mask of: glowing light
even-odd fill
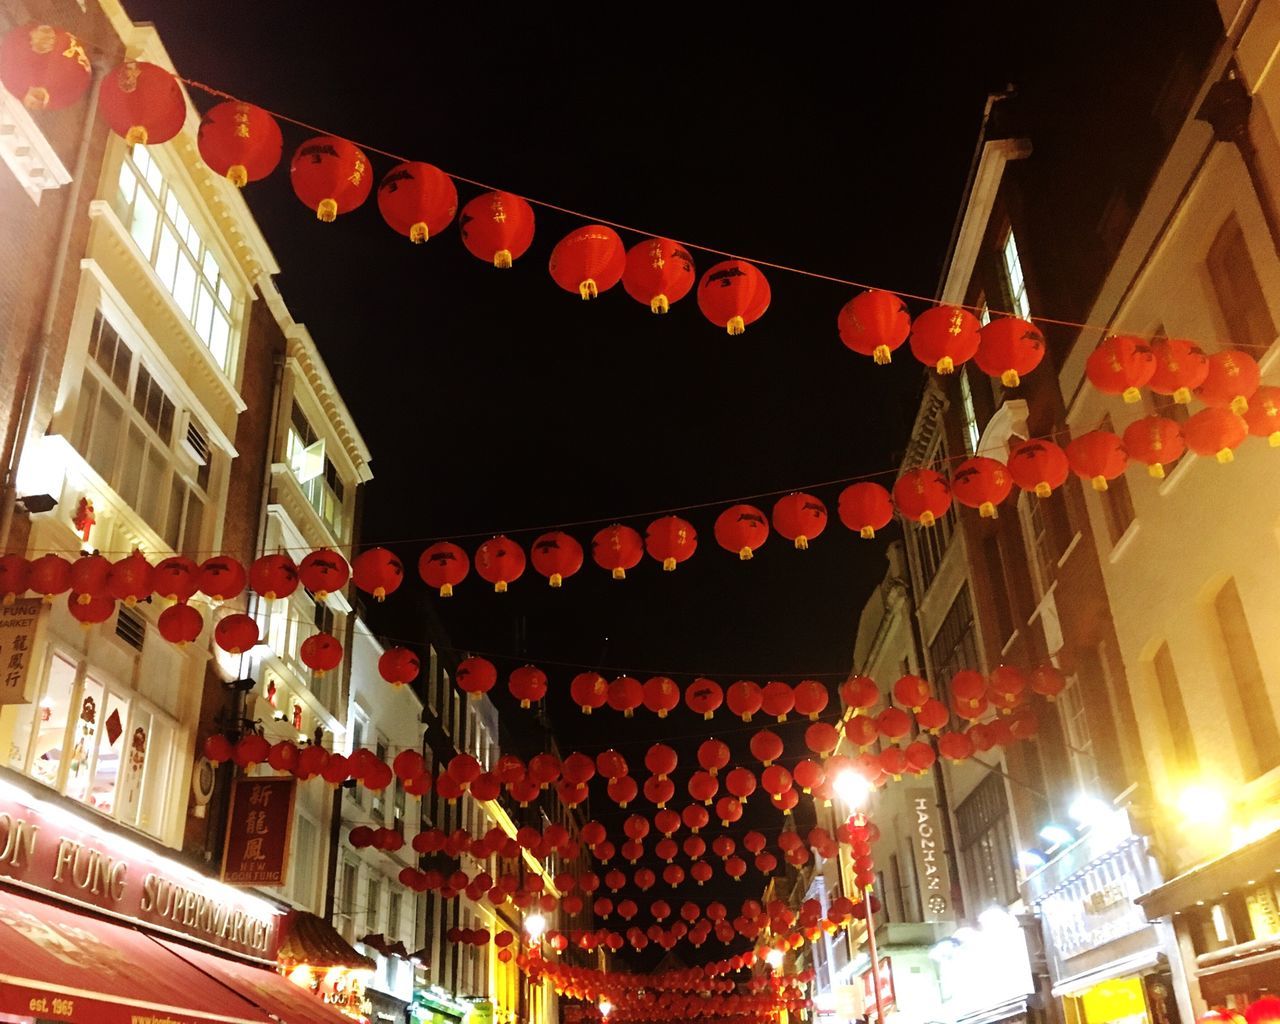
[[[853,808],[860,807],[865,803],[871,791],[871,785],[862,775],[855,771],[846,769],[838,774],[833,781],[835,791],[842,801]]]
[[[1201,826],[1220,826],[1226,823],[1229,817],[1230,805],[1226,795],[1218,786],[1202,783],[1191,785],[1182,790],[1177,799],[1177,809],[1186,823]]]
[[[1039,837],[1054,847],[1070,844],[1075,838],[1073,833],[1065,827],[1055,824],[1050,824],[1040,828]]]
[[[1017,918],[1004,907],[992,905],[980,912],[978,916],[979,924],[983,930],[990,931],[1008,930],[1017,927]]]
[[[784,962],[784,955],[780,950],[774,949],[770,949],[766,955],[766,961],[772,968],[776,970],[781,968]]]
[[[1047,862],[1047,858],[1042,851],[1035,849],[1025,849],[1018,852],[1017,858],[1019,864],[1024,870],[1031,871],[1035,871],[1043,867]]]
[[[546,929],[546,920],[540,913],[534,913],[525,918],[523,924],[524,929],[530,940],[535,942],[539,941]]]
[[[1082,794],[1072,802],[1067,812],[1069,817],[1080,826],[1091,827],[1099,822],[1112,812],[1112,807],[1104,801],[1096,797]]]
[[[603,999],[599,1005],[599,1010],[601,1015],[606,1018],[613,1012],[613,1004],[607,999]]]

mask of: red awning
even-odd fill
[[[133,928],[112,923],[0,888],[0,1012],[79,1024],[270,1024],[266,1013]]]
[[[307,991],[274,971],[264,969],[167,940],[155,939],[158,943],[288,1024],[352,1024],[352,1020]]]

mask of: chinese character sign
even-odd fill
[[[27,703],[26,685],[37,624],[39,620],[42,603],[39,598],[16,600],[10,604],[0,608],[0,705]]]
[[[223,862],[222,878],[227,884],[253,886],[285,885],[296,788],[296,778],[237,778],[233,792]]]

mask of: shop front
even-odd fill
[[[417,988],[409,1007],[410,1024],[461,1024],[470,1011],[471,1006],[468,1002],[458,999],[438,984]]]
[[[1191,1012],[1189,1003],[1180,1008],[1175,993],[1186,988],[1174,982],[1180,970],[1175,939],[1167,923],[1149,921],[1136,901],[1162,880],[1145,838],[1136,832],[1126,809],[1112,809],[1101,815],[1078,840],[1062,850],[1023,884],[1025,898],[1040,914],[1053,997],[1061,1001],[1064,1019],[1081,1024],[1177,1024]]]
[[[173,859],[168,851],[9,771],[0,769],[0,1020],[7,1024],[57,1021],[75,1024],[205,1024],[266,1024],[277,1019],[299,1024],[350,1024],[293,986],[275,970],[284,914],[280,907],[245,890],[223,884]]]
[[[982,912],[977,927],[963,926],[933,946],[929,953],[937,964],[942,1003],[937,1019],[963,1024],[998,1024],[1003,1021],[1017,1024],[1040,1019],[1035,1008],[1037,989],[1033,971],[1030,941],[1035,927],[1034,918],[1017,916],[1003,908],[992,907]]]

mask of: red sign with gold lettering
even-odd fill
[[[233,792],[223,859],[222,878],[227,884],[245,886],[282,886],[286,881],[297,779],[289,777],[237,778]]]

